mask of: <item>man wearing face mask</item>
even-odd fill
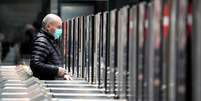
[[[61,53],[56,44],[56,39],[60,38],[60,37],[62,33],[62,21],[60,17],[54,14],[49,14],[45,16],[42,22],[42,27],[41,31],[37,33],[34,37],[32,41],[32,50],[31,55],[30,66],[34,76],[42,80],[52,80],[57,78],[70,79],[72,78],[68,75],[67,76],[65,69],[61,66],[63,66],[63,63]]]

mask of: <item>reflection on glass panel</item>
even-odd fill
[[[61,7],[61,16],[63,20],[66,19],[72,19],[73,17],[82,16],[86,16],[92,14],[94,11],[94,6],[90,5],[87,5],[83,4],[85,5],[81,4],[63,4]]]

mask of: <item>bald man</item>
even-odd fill
[[[30,66],[34,76],[42,80],[53,80],[57,78],[70,79],[71,79],[70,76],[66,75],[66,71],[65,70],[62,66],[63,66],[63,63],[61,53],[56,44],[55,40],[59,38],[60,37],[62,33],[62,28],[61,30],[62,25],[62,21],[60,17],[54,14],[49,14],[45,16],[42,22],[42,27],[41,31],[36,34],[32,41],[32,50],[31,55]]]

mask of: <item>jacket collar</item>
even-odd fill
[[[51,34],[47,32],[42,29],[41,28],[40,32],[46,35],[46,36],[52,40],[56,40],[53,38],[55,37],[51,35]]]

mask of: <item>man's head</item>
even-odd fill
[[[57,34],[61,34],[62,30],[61,29],[62,25],[62,21],[60,17],[57,15],[53,14],[49,14],[45,16],[42,22],[42,26],[43,30],[47,31],[49,33],[55,37],[56,38],[58,38],[60,35]]]

